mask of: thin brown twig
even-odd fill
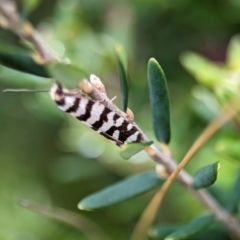
[[[38,64],[43,64],[51,62],[59,62],[64,64],[68,64],[71,62],[67,59],[62,59],[55,55],[47,45],[46,43],[36,29],[34,29],[32,25],[28,22],[21,19],[18,14],[16,7],[16,3],[14,1],[8,0],[0,0],[0,24],[3,28],[8,29],[10,30],[21,38],[25,39],[31,43],[34,47],[37,53],[33,54],[33,58]]]
[[[192,181],[192,177],[183,169],[179,169],[175,160],[161,152],[156,146],[152,145],[145,150],[148,154],[156,163],[161,164],[165,167],[168,173],[172,173],[175,171],[177,172],[176,176],[177,181],[194,194],[209,211],[213,213],[218,221],[222,224],[226,226],[229,231],[236,239],[240,239],[240,226],[236,219],[220,206],[218,202],[205,190],[194,190],[191,185]],[[121,116],[127,119],[126,113],[122,112],[119,108],[112,103],[107,96],[108,95],[99,92],[93,85],[90,93],[91,97],[97,101],[101,101],[104,105],[108,107],[113,111],[117,112]],[[218,120],[211,125],[210,130],[207,134],[207,138],[211,137],[214,132],[229,119],[229,114],[232,118],[232,114],[236,113],[229,111],[227,116],[221,115]],[[188,158],[192,156],[201,146],[201,144],[205,142],[206,134],[204,138],[202,138],[194,144],[194,149],[191,149],[186,156]],[[149,141],[148,137],[142,131],[135,122],[132,122],[144,136],[143,141]],[[154,198],[150,204],[150,206],[154,206],[157,201],[159,197]],[[154,215],[147,215],[147,217],[154,219]]]
[[[162,186],[159,191],[155,194],[153,198],[144,211],[134,230],[132,235],[131,240],[144,240],[148,238],[146,232],[153,222],[156,215],[161,205],[163,199],[171,185],[180,172],[202,146],[227,122],[232,119],[235,115],[240,109],[239,101],[239,97],[236,101],[236,99],[225,107],[222,111],[206,128],[199,137],[194,143],[187,153],[183,159]],[[222,216],[218,216],[217,220],[222,221]]]

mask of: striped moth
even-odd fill
[[[79,120],[108,139],[116,143],[117,146],[120,146],[126,143],[135,142],[139,142],[143,141],[143,137],[139,130],[131,123],[98,101],[95,101],[86,97],[77,91],[65,89],[62,85],[58,83],[54,83],[50,90],[50,94],[51,98],[55,101],[59,109],[71,115]]]

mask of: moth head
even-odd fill
[[[53,100],[57,101],[61,100],[64,96],[64,92],[63,88],[61,84],[57,82],[55,82],[52,86],[50,90],[50,95]]]

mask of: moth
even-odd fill
[[[143,136],[135,126],[119,115],[113,111],[108,108],[99,101],[95,101],[86,97],[82,94],[77,91],[65,89],[60,83],[54,83],[50,90],[50,94],[51,98],[55,101],[59,109],[71,115],[79,120],[94,130],[108,139],[112,141],[118,146],[128,143],[135,142],[140,142],[143,140]]]

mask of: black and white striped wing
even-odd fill
[[[81,95],[71,91],[63,88],[60,84],[54,84],[51,89],[50,94],[52,98],[56,103],[61,110],[66,112],[84,123],[102,135],[109,139],[113,141],[119,146],[125,143],[136,142],[140,142],[142,139],[142,135],[132,123],[130,123],[120,116],[102,104],[103,103],[93,101]]]

